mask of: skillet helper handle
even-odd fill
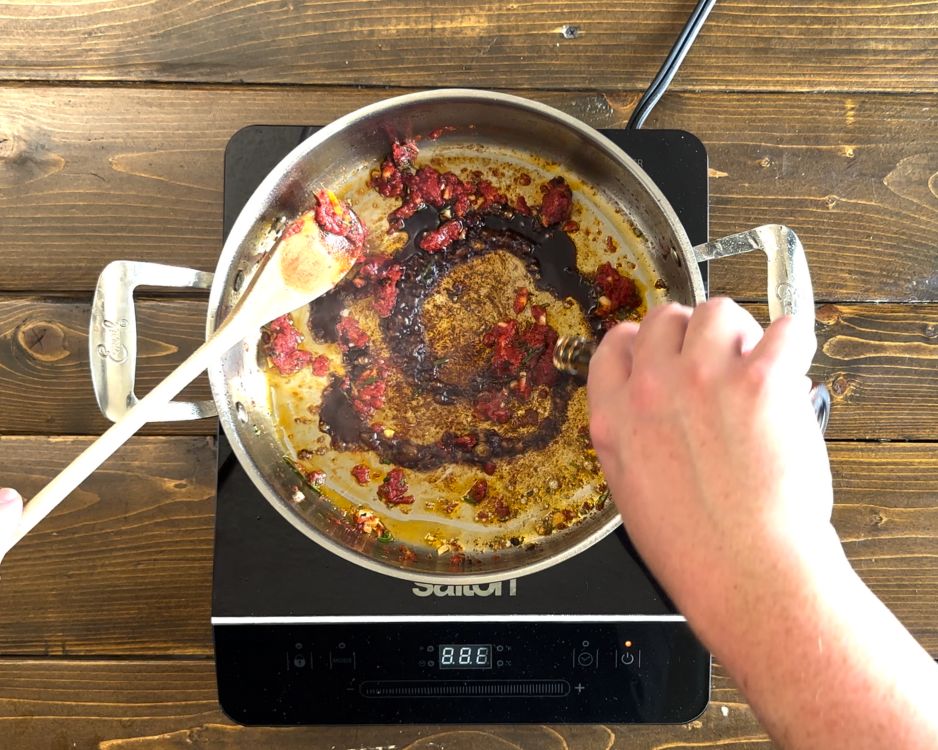
[[[214,274],[186,268],[161,264],[120,260],[108,264],[99,276],[94,297],[89,328],[89,359],[94,390],[98,405],[102,413],[114,423],[139,402],[134,390],[137,352],[136,322],[133,295],[134,289],[140,285],[159,287],[209,289]],[[216,407],[212,400],[195,402],[171,401],[151,421],[183,421],[216,416]]]
[[[760,249],[767,257],[768,296],[769,316],[772,321],[785,315],[790,315],[803,326],[805,335],[814,335],[815,314],[813,289],[803,245],[794,231],[785,226],[776,224],[762,226],[694,247],[694,251],[699,262],[714,260],[737,255]],[[829,421],[831,401],[829,391],[823,383],[815,383],[809,394],[820,429],[825,432]]]

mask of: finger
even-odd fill
[[[714,298],[698,306],[694,311],[688,323],[681,354],[694,358],[701,358],[706,361],[718,361],[722,358],[736,358],[751,351],[762,338],[763,330],[751,314],[728,298]]]
[[[0,488],[0,514],[18,514],[22,511],[23,499],[17,491],[11,488]],[[0,524],[0,528],[2,528],[3,524]]]
[[[656,362],[668,359],[681,352],[688,323],[693,309],[673,302],[652,308],[641,323],[633,348],[633,358],[637,361],[645,360],[649,362]]]
[[[14,539],[19,525],[23,507],[23,500],[19,493],[10,488],[0,488],[0,560]]]
[[[636,323],[622,322],[611,329],[605,335],[590,361],[588,376],[588,396],[611,394],[616,393],[624,387],[631,373],[634,341],[639,328]]]
[[[634,341],[639,329],[639,324],[632,322],[622,322],[610,329],[603,337],[596,351],[589,362],[591,371],[598,359],[601,368],[613,367],[621,371],[622,376],[627,379],[631,371]]]
[[[813,330],[808,328],[802,321],[790,316],[785,316],[772,322],[762,338],[749,355],[754,363],[761,363],[768,371],[785,376],[803,376],[808,372],[816,351],[817,343]]]

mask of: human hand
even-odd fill
[[[704,631],[726,617],[727,599],[744,578],[754,587],[764,585],[790,557],[841,552],[830,522],[832,506],[831,476],[824,442],[808,397],[810,383],[806,377],[816,346],[814,337],[788,316],[774,322],[765,332],[747,312],[728,299],[714,299],[693,309],[673,304],[653,308],[641,325],[622,323],[607,334],[591,360],[588,387],[592,439],[614,499],[635,547],[682,611]]]
[[[0,561],[15,540],[16,533],[23,510],[23,500],[17,491],[10,488],[0,488]]]

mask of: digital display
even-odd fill
[[[440,644],[439,649],[439,657],[438,664],[440,669],[488,669],[492,667],[492,644]]]

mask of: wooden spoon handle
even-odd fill
[[[235,316],[230,316],[213,335],[123,416],[69,464],[26,504],[16,535],[10,547],[15,545],[83,481],[187,385],[206,369],[209,363],[244,338],[246,332],[238,325],[230,325]]]

